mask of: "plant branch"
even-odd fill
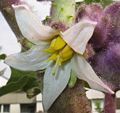
[[[104,113],[116,113],[116,97],[114,93],[114,95],[108,94],[106,92],[105,96],[104,105]]]
[[[15,4],[19,2],[19,0],[0,0],[0,10],[1,10],[13,4]]]
[[[26,40],[22,34],[17,24],[15,17],[14,9],[10,6],[7,7],[1,10],[2,13],[9,25],[11,29],[14,33],[19,43],[20,42],[22,45],[22,47],[23,51],[29,49],[31,47],[31,43]]]

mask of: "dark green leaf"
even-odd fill
[[[30,98],[38,94],[39,92],[40,94],[40,81],[38,81],[36,77],[36,73],[34,72],[32,72],[20,71],[12,68],[12,73],[11,77],[6,85],[6,86],[1,87],[0,90],[0,96],[2,96],[9,93],[19,91],[23,91],[27,93],[28,97],[30,97]]]
[[[1,54],[0,56],[0,60],[4,60],[6,57],[6,55],[5,54]]]
[[[18,80],[18,81],[7,84],[7,85],[0,88],[0,96],[2,96],[11,92],[12,92],[22,89],[25,85],[28,80],[28,77],[24,77],[26,76],[22,77],[20,77],[22,78]]]
[[[86,4],[87,2],[87,4],[94,3],[99,3],[103,5],[104,7],[112,3],[114,1],[112,0],[84,0]]]

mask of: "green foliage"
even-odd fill
[[[12,68],[12,73],[11,77],[6,85],[6,86],[1,87],[0,90],[0,96],[2,96],[9,93],[13,92],[20,91],[26,92],[28,97],[30,98],[38,94],[39,92],[40,94],[40,83],[37,79],[36,77],[36,73],[34,72],[25,72],[17,70],[16,70]]]
[[[5,54],[1,54],[0,56],[0,60],[4,60],[6,57],[6,55]]]
[[[84,0],[85,2],[85,3],[89,4],[94,2],[95,3],[100,3],[104,6],[106,6],[112,3],[114,1],[112,0]]]
[[[99,113],[102,113],[103,109],[101,107],[101,101],[100,100],[96,100],[95,103],[95,108],[96,106],[95,110]]]

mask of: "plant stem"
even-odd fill
[[[104,105],[104,113],[116,113],[116,97],[114,93],[114,95],[108,94],[106,92],[105,96]]]
[[[75,0],[53,0],[52,4],[51,15],[52,20],[59,21],[63,23],[64,24],[68,25],[69,26],[74,23],[75,15]]]
[[[0,10],[2,10],[2,9],[7,7],[8,6],[12,5],[10,4],[15,4],[19,2],[19,0],[0,0]]]
[[[14,33],[19,43],[20,42],[22,45],[22,49],[23,51],[29,49],[31,47],[31,43],[26,40],[22,34],[18,26],[15,18],[15,14],[13,8],[10,6],[7,7],[1,10],[2,13],[4,17],[8,23],[11,29]]]
[[[73,87],[75,88],[69,88],[67,87],[63,92],[54,103],[50,109],[49,109],[47,113],[91,113],[91,107],[89,102],[86,96],[85,91],[83,87],[82,81],[77,81],[77,84]]]
[[[22,37],[23,37],[21,33],[21,31],[20,31],[15,18],[15,14],[13,9],[10,5],[9,7],[7,7],[2,10],[1,11],[3,15],[8,23],[11,29],[15,34],[19,41]]]

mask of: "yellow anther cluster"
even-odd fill
[[[59,36],[58,37],[52,40],[50,45],[49,48],[48,48],[44,51],[48,52],[52,52],[50,53],[55,52],[63,48],[66,44],[64,40]]]
[[[66,43],[59,35],[58,37],[52,40],[50,45],[49,48],[45,49],[46,53],[47,52],[53,53],[52,54],[49,58],[48,60],[52,60],[57,61],[55,62],[59,65],[61,65],[61,63],[70,59],[73,55],[73,51]]]

